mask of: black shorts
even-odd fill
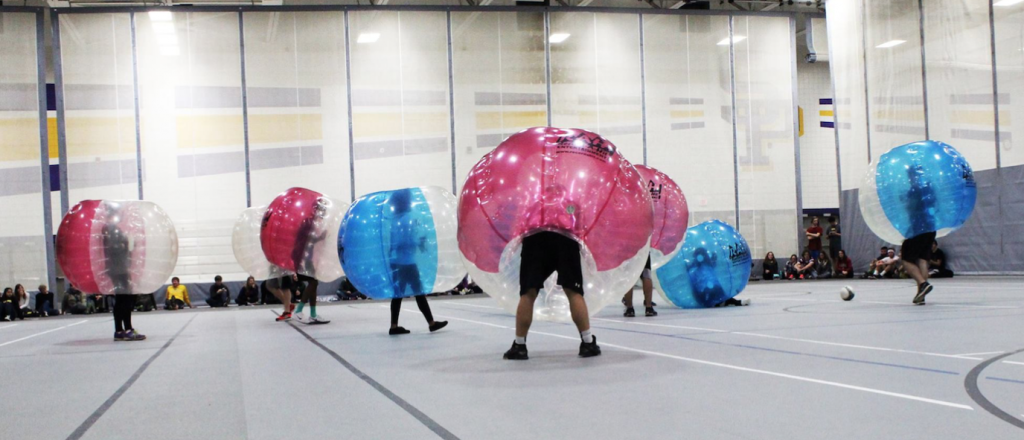
[[[305,275],[299,274],[297,274],[297,278],[299,282],[311,283],[315,282],[318,283],[318,281],[316,278]]]
[[[554,272],[558,271],[557,282],[560,286],[584,294],[580,250],[579,243],[570,238],[554,232],[545,231],[526,237],[522,243],[520,278],[520,295],[531,289],[542,289],[546,279]]]
[[[651,260],[650,256],[648,256],[644,269],[650,270],[651,268]]]
[[[901,260],[914,264],[920,261],[928,261],[931,257],[931,248],[936,236],[936,232],[927,232],[904,240],[901,249]]]

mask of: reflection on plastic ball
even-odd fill
[[[710,220],[687,229],[682,249],[674,258],[660,268],[653,271],[655,286],[669,302],[681,308],[698,308],[711,307],[739,294],[746,287],[751,271],[751,254],[745,239],[731,226],[718,220]]]
[[[154,292],[166,282],[176,265],[178,253],[177,233],[169,216],[156,204],[144,201],[122,201],[86,200],[74,206],[64,217],[58,229],[56,248],[57,260],[70,284],[86,293],[111,294],[146,294]]]
[[[348,205],[314,191],[303,188],[290,188],[275,198],[268,207],[262,219],[260,238],[263,252],[269,262],[287,271],[309,276],[325,282],[336,280],[344,274],[336,250],[337,237],[341,222]]]
[[[338,240],[338,254],[349,280],[359,291],[372,298],[379,299],[400,298],[450,290],[457,286],[466,275],[466,270],[461,261],[458,250],[456,216],[457,201],[452,193],[437,187],[418,187],[373,193],[359,198],[350,206],[342,224]]]
[[[869,166],[869,171],[859,192],[859,204],[865,221],[874,233],[887,242],[899,245],[905,239],[929,232],[937,232],[938,237],[944,236],[961,227],[972,213],[977,196],[977,190],[971,166],[961,154],[951,146],[937,141],[921,141],[893,148]]]
[[[581,130],[537,127],[512,135],[479,161],[470,172],[459,199],[459,248],[473,279],[506,310],[515,313],[520,293],[519,278],[521,243],[524,236],[541,231],[554,231],[580,241],[585,298],[591,314],[618,300],[639,276],[647,259],[653,222],[653,212],[648,192],[634,167],[620,155],[613,144],[596,133]],[[551,298],[546,288],[535,307],[535,316],[540,319],[569,320],[568,308],[557,307],[565,299]]]
[[[654,210],[654,226],[650,243],[652,268],[655,269],[666,263],[678,252],[682,245],[689,215],[687,202],[682,191],[676,183],[665,174],[652,167],[641,165],[634,165],[645,184],[652,199]]]
[[[262,206],[245,209],[236,221],[232,234],[232,248],[236,260],[245,271],[256,279],[260,280],[282,276],[284,271],[268,261],[263,252],[260,237],[262,219],[268,207]]]

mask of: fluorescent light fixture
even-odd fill
[[[357,43],[361,44],[374,43],[379,40],[381,34],[377,33],[360,33],[357,39]]]
[[[159,46],[176,46],[178,42],[176,35],[172,34],[156,34],[155,38]]]
[[[175,27],[174,23],[170,22],[152,22],[152,28],[156,34],[175,34]]]
[[[746,39],[746,37],[741,35],[734,35],[732,39],[732,43],[737,43],[741,41]],[[730,40],[727,36],[726,38],[718,42],[717,45],[724,46],[726,46],[730,44]]]
[[[151,21],[173,21],[173,15],[170,11],[162,10],[156,11],[149,11],[148,14]]]
[[[896,46],[897,46],[906,42],[907,41],[903,40],[894,39],[881,44],[875,47],[878,48],[890,48]]]
[[[550,43],[561,43],[568,39],[571,34],[567,33],[554,33],[550,35],[549,40]]]
[[[1015,5],[1022,2],[1023,0],[1002,0],[994,3],[993,2],[993,6],[1007,7]]]
[[[167,46],[160,46],[160,51],[161,55],[168,56],[176,56],[180,55],[180,48],[176,45],[169,45]]]

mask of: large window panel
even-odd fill
[[[957,0],[923,0],[926,66],[927,76],[927,99],[930,138],[950,143],[967,158],[975,171],[996,169],[995,119],[994,114],[991,54],[991,39],[988,4],[982,1],[968,2]]]
[[[892,2],[865,2],[867,18],[865,51],[866,50],[869,98],[871,155],[873,161],[895,146],[926,139],[921,59],[920,18],[918,3],[913,1]],[[941,127],[935,127],[931,137],[936,137]]]
[[[557,127],[586,129],[598,133],[612,141],[630,162],[642,164],[643,160],[639,20],[636,14],[571,12],[550,14],[550,39],[552,124]]]
[[[539,12],[453,12],[451,16],[453,33],[454,101],[456,137],[456,182],[460,191],[469,171],[481,157],[510,135],[527,128],[547,125],[544,41],[544,14]]]
[[[866,104],[865,99],[863,32],[863,5],[860,1],[844,0],[835,0],[827,3],[827,28],[829,35],[830,54],[829,65],[832,71],[835,94],[835,127],[838,131],[839,153],[841,172],[841,188],[845,191],[859,188],[868,167],[869,158],[868,149]]]
[[[793,53],[789,18],[745,17],[734,17],[734,45],[735,59],[738,177],[740,216],[740,230],[750,246],[753,255],[760,256],[771,250],[780,256],[798,251],[797,235],[798,215],[796,203],[795,136],[794,131]]]
[[[31,288],[47,280],[40,158],[40,132],[36,32],[36,15],[32,13],[0,13],[0,61],[0,150],[0,212],[0,273],[0,277],[10,285],[21,283]],[[56,157],[55,145],[51,155]]]
[[[350,13],[351,62],[354,143],[352,147],[355,163],[355,191],[357,197],[371,192],[415,186],[433,185],[452,190],[452,167],[450,139],[447,40],[447,18],[444,12],[395,12],[367,11]]]
[[[1004,167],[1024,165],[1024,49],[1024,2],[1011,5],[994,6],[994,29],[996,41],[995,47],[997,59],[997,77],[999,94],[1000,128],[1000,151],[1001,165]]]
[[[345,53],[344,14],[340,12],[253,12],[244,14],[246,73],[252,206],[269,204],[276,195],[293,186],[306,187],[345,201],[350,199],[350,167],[349,163],[347,93],[345,73]]]
[[[113,14],[76,14],[60,15],[61,46],[67,159],[68,197],[72,205],[87,199],[138,200],[138,171],[130,17],[128,13]]]
[[[648,147],[648,164],[672,177],[680,186],[688,200],[691,225],[716,218],[735,224],[735,187],[733,159],[732,101],[728,38],[728,16],[654,15],[644,16],[644,38]]]
[[[168,212],[175,223],[179,238],[179,257],[176,273],[185,282],[210,281],[219,273],[229,280],[242,280],[246,276],[236,262],[231,249],[231,232],[235,219],[246,206],[246,192],[241,87],[239,16],[233,12],[202,12],[168,13],[162,11],[136,14],[141,115],[144,199],[155,202]]]

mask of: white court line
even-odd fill
[[[1,330],[13,327],[18,325],[20,324],[11,324],[9,325],[5,325],[7,326],[0,327],[0,331]]]
[[[631,322],[602,318],[591,317],[591,320],[604,321],[624,324],[641,325],[657,327],[662,327],[683,329],[713,332],[720,333],[734,333],[726,330],[705,328],[681,326],[640,322]]]
[[[52,329],[38,333],[14,340],[0,344],[0,348],[1,347],[32,338],[38,336],[49,333],[80,324],[87,322],[89,320],[83,320],[78,322],[60,327]]]
[[[778,377],[865,392],[927,403],[961,409],[974,410],[971,406],[899,393],[823,380],[733,365],[679,356],[653,351],[638,349],[602,342],[601,345],[627,351],[705,365]],[[478,324],[493,327],[514,330],[513,327],[503,326],[484,322],[444,316],[448,319]],[[534,331],[530,333],[572,340],[576,340],[579,338],[544,332]],[[411,309],[404,309],[413,312],[419,312]]]
[[[968,357],[979,356],[1005,353],[1005,351],[992,351],[990,352],[983,352],[975,353],[959,354],[953,356],[960,357]]]
[[[1007,361],[1003,361],[1003,363],[1015,365],[1024,365],[1024,362]]]
[[[994,306],[963,304],[939,304],[929,303],[928,306],[943,307],[975,308],[998,309],[1018,309],[1021,307],[1015,306]],[[757,298],[760,300],[773,301],[820,302],[841,303],[846,301],[838,300],[827,300],[803,298]],[[856,300],[861,303],[878,304],[911,306],[915,307],[917,306],[906,302],[867,301],[869,300]]]

